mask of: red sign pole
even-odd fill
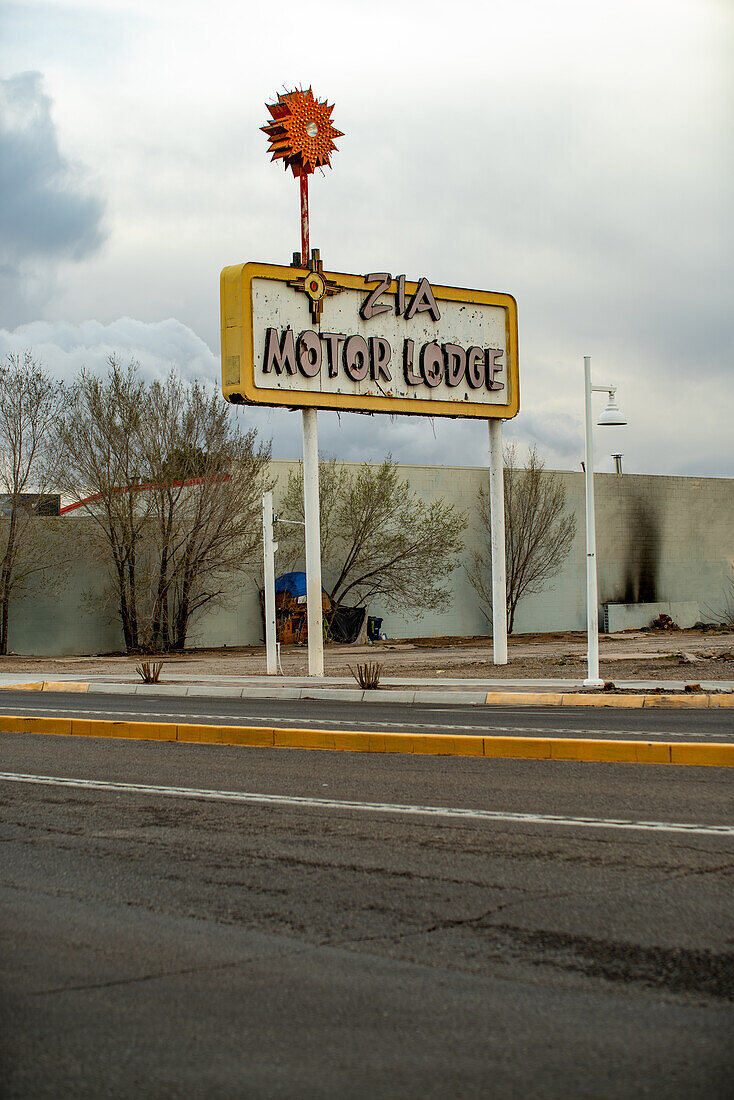
[[[309,260],[309,210],[308,187],[308,174],[303,171],[300,175],[300,202],[301,224],[301,262],[303,267],[307,267]]]

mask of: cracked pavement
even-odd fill
[[[487,1096],[729,1096],[731,1086],[734,984],[733,839],[558,829],[540,824],[370,817],[351,810],[167,800],[152,795],[2,784],[0,791],[2,985],[0,1043],[5,1096]],[[705,822],[731,820],[734,786],[726,770],[445,758],[411,758],[83,740],[4,735],[2,759],[5,771],[342,798]]]

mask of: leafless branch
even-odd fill
[[[54,486],[60,456],[52,450],[53,429],[63,410],[64,396],[62,385],[51,378],[29,350],[21,354],[10,354],[0,369],[0,487],[4,493],[3,512],[8,520],[0,526],[0,653],[7,654],[10,598],[34,568],[33,547],[39,540],[39,508],[50,488]],[[55,554],[46,557],[46,565],[53,566]]]
[[[529,449],[526,467],[519,467],[515,445],[504,448],[504,479],[508,632],[513,632],[517,607],[523,598],[542,591],[559,572],[570,550],[576,531],[575,515],[566,511],[566,494],[562,483],[556,474],[547,472],[535,446]],[[472,552],[467,570],[468,577],[479,598],[483,614],[491,623],[492,611],[491,547],[491,525],[489,493],[483,486],[479,491],[477,505],[479,548]]]
[[[427,610],[443,610],[450,602],[449,576],[459,563],[467,520],[464,514],[445,501],[424,502],[398,474],[396,465],[389,456],[383,463],[352,470],[331,460],[319,463],[322,528],[322,558],[325,580],[332,601],[339,606],[349,600],[363,606],[378,598],[386,608],[421,615]],[[290,476],[278,510],[290,519],[303,519],[303,479],[300,467]],[[299,528],[285,528],[277,534],[288,561],[295,563],[302,551],[302,534]]]

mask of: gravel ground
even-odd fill
[[[509,639],[509,663],[505,666],[493,666],[491,638],[441,638],[386,641],[373,645],[328,645],[325,650],[325,675],[349,676],[351,666],[368,661],[378,661],[384,677],[521,678],[578,678],[586,675],[586,635],[578,631],[540,635],[518,635]],[[695,681],[734,679],[734,630],[634,631],[600,637],[600,673],[607,680],[659,679]],[[185,676],[241,676],[265,674],[265,653],[262,645],[186,651],[182,654],[165,656],[166,667],[161,678]],[[51,678],[55,674],[63,675],[124,677],[132,674],[140,658],[121,655],[51,658],[10,655],[0,659],[0,673]],[[307,675],[308,668],[306,647],[291,646],[282,648],[282,664],[285,675]]]

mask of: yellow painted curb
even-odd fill
[[[485,699],[485,705],[610,707],[628,709],[637,709],[650,707],[667,708],[706,709],[710,707],[734,707],[734,693],[720,694],[695,693],[689,694],[628,694],[601,693],[507,692],[488,692]]]
[[[689,695],[616,695],[611,692],[569,692],[561,695],[556,692],[510,692],[492,691],[487,693],[484,701],[487,706],[611,706],[627,709],[637,709],[650,706],[695,709],[705,709],[711,706],[734,706],[734,693],[715,695],[693,693]]]
[[[83,693],[88,692],[89,686],[89,682],[80,682],[62,681],[58,682],[50,681],[44,681],[42,685],[42,691],[63,691],[77,693]]]
[[[556,706],[561,704],[562,697],[561,693],[543,692],[504,692],[496,691],[487,693],[485,701],[486,705]]]
[[[279,747],[314,750],[439,755],[472,757],[684,765],[734,767],[734,745],[676,742],[647,742],[553,737],[461,736],[429,734],[374,733],[280,728],[121,721],[73,718],[18,716],[0,716],[0,731],[9,732],[130,739],[256,747]]]
[[[695,708],[699,709],[709,707],[711,697],[707,694],[691,694],[681,695],[663,694],[661,695],[649,695],[645,697],[645,708],[652,708],[659,707],[681,709],[688,709]]]
[[[3,732],[14,733],[31,733],[61,735],[72,735],[72,718],[50,718],[23,716],[3,716],[0,720]]]
[[[580,739],[578,741],[555,739],[551,751],[551,759],[571,759],[592,762],[641,763],[652,764],[671,764],[671,743]],[[734,752],[729,763],[734,767]],[[686,761],[683,757],[679,762],[683,765]]]
[[[734,693],[728,693],[730,694],[712,695],[710,697],[710,707],[716,707],[729,708],[734,707]]]
[[[613,707],[632,708],[642,708],[646,697],[642,695],[612,695],[608,693],[569,693],[561,696],[561,706]]]
[[[82,692],[89,691],[89,684],[79,680],[41,680],[26,684],[0,684],[0,691],[67,691]]]
[[[733,746],[727,745],[685,743],[685,744],[671,744],[671,763],[693,766],[699,765],[708,766],[732,766],[734,762],[730,751]]]
[[[10,684],[0,685],[0,690],[25,691],[39,691],[72,692],[79,693],[88,692],[90,686],[89,682],[67,681],[44,681],[40,682],[32,682],[20,684]]]

